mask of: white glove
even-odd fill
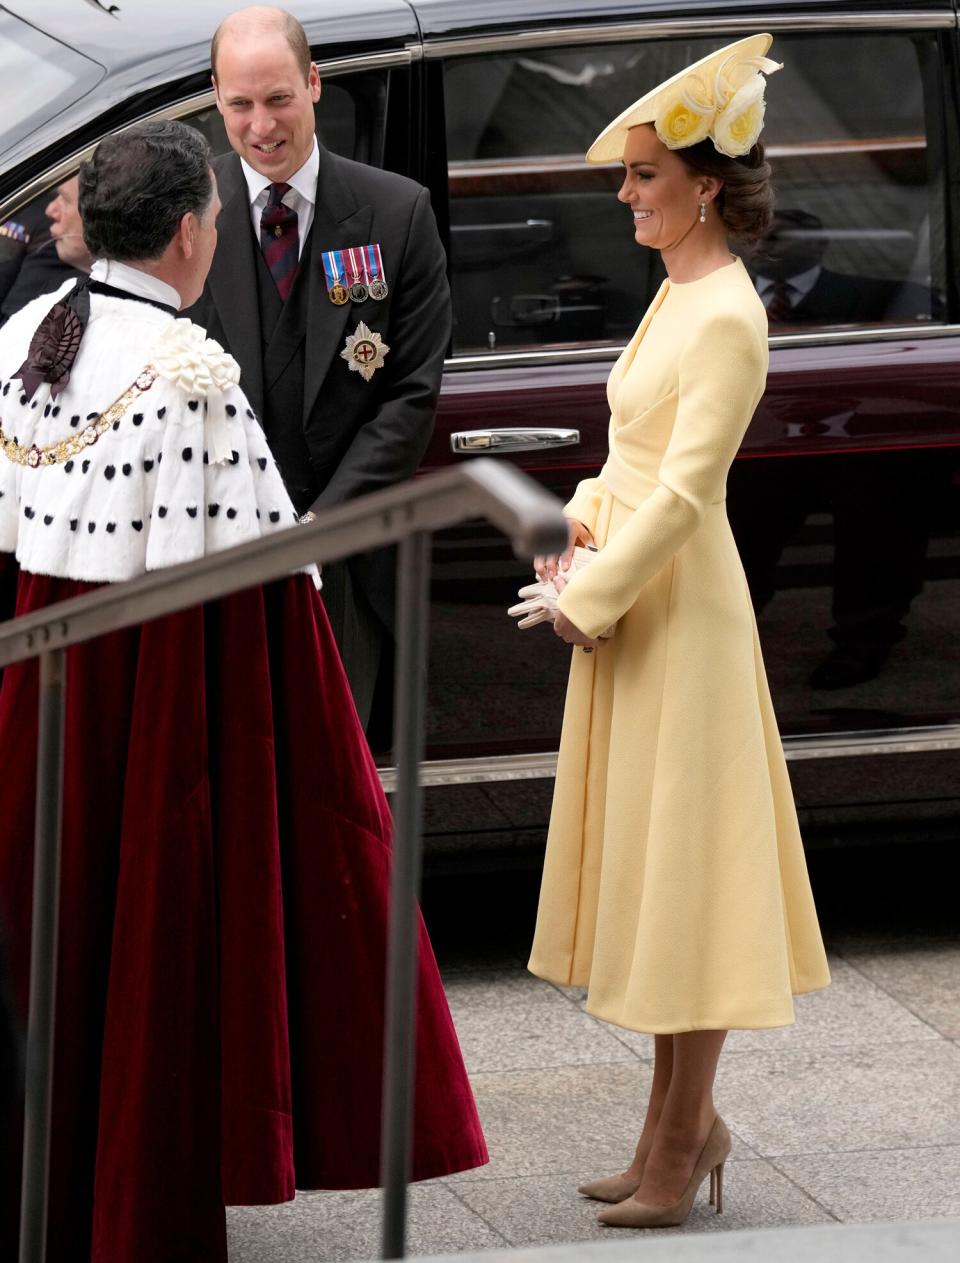
[[[518,628],[525,629],[546,622],[554,622],[559,594],[552,581],[543,582],[539,580],[520,589],[517,594],[522,600],[508,609],[508,615],[519,619]],[[580,569],[589,564],[598,551],[595,547],[586,547],[576,546],[573,551],[570,565],[564,573],[564,578],[568,580]],[[611,628],[600,637],[605,638],[612,634]]]
[[[525,629],[543,622],[553,622],[557,608],[558,594],[552,582],[543,583],[539,581],[521,588],[518,592],[521,601],[508,609],[508,615],[519,619],[518,628]]]

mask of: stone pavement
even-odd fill
[[[736,1142],[725,1176],[725,1214],[714,1216],[702,1192],[684,1233],[722,1233],[753,1228],[960,1216],[960,940],[943,925],[912,932],[871,930],[829,934],[834,986],[798,1002],[798,1024],[781,1030],[731,1033],[720,1067],[716,1098]],[[411,1189],[410,1255],[679,1234],[677,1229],[641,1234],[604,1229],[595,1222],[596,1207],[574,1192],[580,1180],[621,1168],[632,1151],[651,1070],[652,1039],[603,1024],[584,1013],[582,993],[549,985],[525,973],[519,951],[499,950],[482,960],[474,948],[461,955],[438,952],[492,1156],[489,1167]],[[293,1263],[378,1257],[380,1194],[371,1192],[302,1194],[290,1206],[229,1210],[230,1263]]]

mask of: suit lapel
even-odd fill
[[[311,232],[312,245],[308,279],[308,303],[304,384],[304,420],[309,417],[333,358],[340,351],[352,304],[337,307],[328,299],[323,266],[323,252],[368,243],[374,210],[370,205],[359,205],[326,151],[321,145],[317,198]]]
[[[244,367],[242,387],[258,416],[263,416],[262,337],[259,312],[255,249],[246,182],[237,156],[233,153],[215,164],[222,206],[219,224],[225,247],[216,251],[208,281],[211,294],[231,352]]]

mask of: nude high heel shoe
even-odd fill
[[[633,1195],[639,1187],[642,1180],[642,1165],[640,1176],[635,1178],[622,1173],[588,1182],[578,1186],[577,1191],[586,1197],[605,1203],[616,1204]]]
[[[591,1199],[603,1202],[616,1204],[632,1196],[640,1185],[640,1180],[620,1174],[600,1179],[580,1185],[576,1191]]]
[[[715,1206],[718,1214],[722,1213],[722,1185],[723,1167],[731,1149],[730,1135],[719,1114],[716,1118],[695,1166],[687,1187],[680,1199],[671,1205],[661,1207],[642,1204],[632,1196],[598,1214],[598,1222],[610,1226],[638,1228],[679,1226],[687,1219],[694,1203],[698,1189],[709,1173],[711,1184],[710,1204]]]

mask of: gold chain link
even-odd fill
[[[3,422],[0,418],[0,448],[9,461],[31,468],[61,464],[82,453],[91,446],[120,419],[133,402],[149,389],[160,375],[154,365],[148,365],[138,376],[134,383],[97,418],[76,434],[52,444],[41,447],[34,445],[27,447],[7,436],[3,429]]]

